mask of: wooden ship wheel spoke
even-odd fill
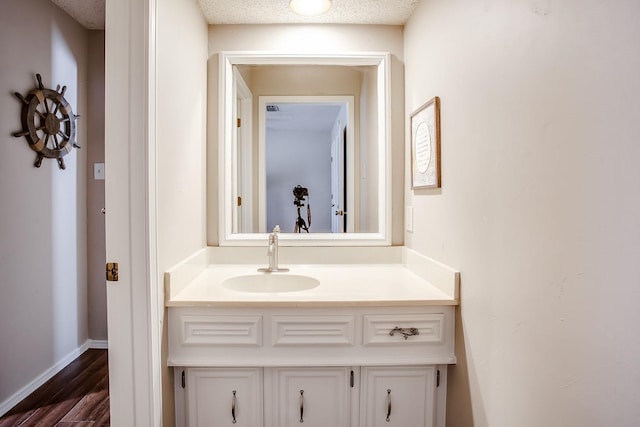
[[[79,116],[74,114],[70,105],[64,97],[67,87],[58,85],[55,90],[44,88],[40,74],[36,74],[38,88],[31,91],[25,96],[17,92],[13,93],[23,103],[21,117],[23,130],[12,134],[16,137],[25,137],[31,149],[37,152],[37,157],[34,165],[39,168],[44,158],[56,159],[61,170],[66,168],[63,157],[74,148],[81,148],[76,142],[76,121]]]

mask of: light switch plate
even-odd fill
[[[405,227],[407,232],[413,232],[413,207],[411,206],[406,206],[406,211]]]
[[[105,178],[105,167],[104,163],[94,163],[94,180],[104,180]]]

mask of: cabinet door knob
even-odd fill
[[[300,390],[300,418],[299,422],[302,423],[304,422],[303,418],[304,408],[304,400],[303,393],[304,395],[304,390]]]
[[[235,424],[236,422],[236,414],[235,416],[236,408],[236,390],[233,390],[232,393],[233,394],[232,401],[231,413],[232,415],[232,423]]]

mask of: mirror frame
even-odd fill
[[[330,65],[353,66],[375,66],[377,70],[377,93],[378,189],[383,191],[379,192],[378,207],[378,233],[282,233],[279,237],[280,246],[391,246],[391,169],[390,54],[385,52],[303,53],[253,52],[230,52],[224,51],[219,54],[219,129],[218,177],[219,181],[219,222],[219,246],[265,246],[267,241],[267,233],[233,233],[233,178],[236,172],[234,162],[235,156],[233,149],[235,113],[234,108],[235,90],[233,65]]]

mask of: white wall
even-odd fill
[[[640,3],[634,0],[599,1],[505,0],[486,2],[455,0],[423,0],[405,28],[406,115],[437,94],[442,100],[442,190],[410,191],[407,172],[406,204],[414,206],[414,232],[404,235],[408,247],[460,269],[462,299],[456,344],[459,361],[449,377],[449,426],[503,427],[576,426],[640,426],[640,342],[639,325],[640,229],[640,169],[637,164],[640,153],[640,43]]]
[[[291,52],[358,52],[367,51],[390,52],[392,56],[391,65],[391,97],[392,117],[391,121],[392,141],[392,169],[399,173],[392,179],[394,212],[401,212],[403,204],[403,181],[404,159],[403,154],[404,138],[403,115],[404,110],[403,29],[399,26],[343,25],[215,25],[209,27],[209,90],[208,119],[209,147],[218,147],[218,52],[223,51],[268,51]],[[207,239],[209,245],[218,245],[217,211],[218,207],[217,180],[218,163],[217,150],[210,149],[207,154],[208,160],[208,209],[209,223]],[[403,243],[402,227],[403,217],[394,217],[392,229],[392,240],[395,245]]]
[[[376,140],[378,131],[378,114],[377,109],[369,107],[378,104],[378,96],[376,88],[377,83],[376,72],[370,69],[366,69],[362,80],[361,101],[363,107],[360,111],[360,123],[366,123],[366,126],[362,126],[360,135],[363,142],[359,148],[359,155],[361,159],[360,169],[357,175],[360,179],[357,179],[359,201],[357,205],[356,219],[359,223],[357,228],[363,232],[376,232],[379,220],[377,207],[379,203],[379,195],[377,182],[378,174],[378,151],[372,148],[371,144],[365,142]],[[404,218],[399,213],[403,211],[394,209],[393,214],[394,228],[403,224]],[[403,174],[404,169],[397,169],[394,164],[393,175],[394,182],[399,181]],[[394,187],[394,193],[400,191]],[[400,144],[395,144],[400,148]]]
[[[157,119],[158,223],[159,270],[163,272],[205,245],[205,177],[206,143],[207,49],[207,26],[195,2],[169,1],[159,2],[158,13]]]
[[[68,86],[65,96],[76,114],[87,115],[87,60],[88,32],[49,1],[41,0],[3,0],[0,13],[0,101],[0,145],[3,151],[0,160],[0,335],[0,413],[9,408],[4,407],[21,389],[75,354],[88,338],[87,314],[86,149],[74,150],[64,158],[67,170],[59,170],[55,160],[44,159],[40,169],[33,166],[36,155],[28,146],[24,138],[14,138],[11,133],[21,130],[20,112],[22,104],[11,94],[15,91],[25,94],[36,87],[35,73],[41,73],[45,87],[55,88],[57,84]],[[86,116],[78,121],[77,142],[85,148],[88,143],[86,136],[87,123]]]
[[[157,211],[158,283],[163,284],[162,273],[205,246],[206,242],[205,188],[207,67],[207,25],[195,2],[187,1],[158,1],[157,22],[157,139]],[[168,367],[163,373],[163,422],[165,426],[173,426],[173,404],[172,375]],[[166,326],[163,330],[163,349],[162,364],[166,365]]]
[[[105,215],[100,210],[105,207],[105,180],[94,180],[94,163],[104,163],[105,159],[104,143],[105,135],[105,31],[89,31],[88,58],[88,72],[89,78],[88,85],[87,108],[90,114],[84,115],[82,121],[86,120],[87,132],[87,143],[83,148],[87,154],[87,202],[87,251],[89,338],[96,340],[106,340],[108,336],[107,331],[107,309],[105,275]]]
[[[293,188],[298,185],[308,188],[309,194],[300,210],[300,215],[308,225],[307,206],[311,207],[312,219],[309,232],[331,233],[331,131],[316,131],[276,130],[267,128],[266,137],[266,147],[267,221],[267,230],[272,230],[275,225],[279,225],[282,232],[293,233],[297,215],[297,208],[293,203]],[[300,141],[304,141],[304,149],[300,149]]]

